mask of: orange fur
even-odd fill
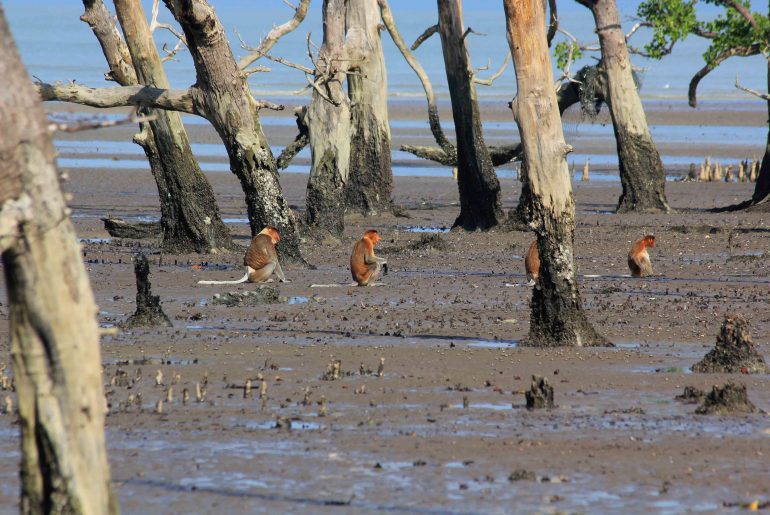
[[[655,244],[655,236],[651,235],[647,235],[634,243],[628,254],[628,264],[632,277],[641,277],[653,274],[652,266],[647,249],[648,248],[654,248]]]
[[[528,250],[525,260],[525,268],[528,281],[533,285],[539,283],[540,271],[540,262],[537,241],[533,241]]]
[[[280,235],[278,231],[275,227],[267,226],[253,238],[249,247],[246,252],[243,262],[246,267],[246,273],[241,279],[233,281],[199,281],[199,284],[237,284],[245,282],[250,282],[255,283],[267,281],[274,272],[281,282],[288,282],[285,277],[278,259],[275,246],[280,240]]]
[[[353,278],[359,286],[366,286],[374,282],[379,278],[382,268],[386,264],[386,260],[378,257],[374,255],[374,245],[378,243],[381,239],[376,230],[369,230],[364,233],[361,239],[356,242],[351,253],[350,264],[351,273]]]

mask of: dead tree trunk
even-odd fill
[[[391,139],[387,103],[387,77],[380,35],[380,15],[376,0],[348,0],[346,15],[346,51],[349,61],[348,68],[351,73],[347,76],[352,128],[349,174],[345,188],[347,208],[370,215],[392,210],[392,196],[393,180],[391,164]]]
[[[282,193],[275,160],[261,126],[258,114],[259,105],[251,95],[245,73],[240,70],[234,58],[223,28],[213,8],[204,0],[163,0],[183,29],[189,50],[196,69],[197,81],[192,90],[193,102],[201,107],[221,138],[228,153],[232,172],[238,177],[245,195],[252,234],[256,234],[268,225],[277,227],[282,235],[277,249],[282,259],[302,261],[296,219]]]
[[[232,241],[228,230],[221,218],[212,189],[193,156],[185,129],[178,113],[155,109],[156,120],[140,124],[140,131],[133,140],[145,150],[158,189],[161,209],[161,224],[164,250],[177,253],[192,252],[204,253],[232,247]],[[140,2],[132,0],[116,0],[115,5],[126,40],[122,40],[109,12],[101,0],[84,0],[85,12],[81,19],[89,24],[100,43],[110,68],[109,78],[124,86],[142,84],[168,89],[168,83]]]
[[[528,345],[541,346],[571,345],[582,346],[608,344],[607,340],[597,333],[589,322],[583,309],[576,278],[573,253],[575,221],[575,208],[566,156],[572,150],[565,142],[553,82],[553,74],[547,46],[545,28],[545,6],[543,0],[504,0],[508,39],[516,70],[518,94],[511,106],[522,138],[524,161],[531,190],[531,225],[536,232],[541,265],[539,287],[533,289]]]
[[[349,165],[351,158],[351,134],[350,103],[343,87],[345,72],[341,68],[346,62],[344,51],[345,39],[345,12],[347,0],[323,0],[323,43],[318,55],[315,79],[319,89],[313,90],[311,103],[307,112],[308,130],[312,161],[306,196],[307,213],[306,220],[308,226],[325,230],[336,236],[341,235],[344,229],[345,199],[345,186],[349,178]]]
[[[617,212],[666,212],[670,211],[665,194],[665,173],[659,154],[650,134],[643,108],[633,76],[630,59],[615,0],[576,0],[589,8],[594,16],[602,52],[602,67],[606,76],[608,93],[607,100],[613,124],[617,147],[622,191],[617,208]]]
[[[20,512],[25,513],[118,513],[117,501],[112,491],[104,437],[105,402],[102,386],[98,325],[95,318],[96,308],[54,164],[55,154],[42,108],[22,64],[0,7],[0,75],[4,78],[0,95],[0,167],[0,247],[9,301],[11,352],[17,392],[21,433],[21,493]]]
[[[461,210],[453,226],[469,230],[484,230],[497,226],[503,219],[504,215],[501,205],[500,184],[493,167],[483,136],[472,67],[465,42],[466,34],[463,24],[461,0],[438,0],[439,30],[451,100],[457,143],[457,177]]]

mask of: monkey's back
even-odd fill
[[[274,260],[274,248],[271,237],[265,234],[258,234],[253,238],[249,247],[244,257],[244,265],[250,267],[255,270],[261,269]]]
[[[373,248],[370,242],[362,238],[354,245],[350,259],[350,265],[352,278],[357,282],[365,280],[367,275],[371,272],[372,266],[365,263],[365,258]]]

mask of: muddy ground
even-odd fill
[[[449,178],[397,178],[395,184],[395,203],[405,207],[408,217],[349,218],[343,241],[305,242],[305,256],[314,269],[284,264],[290,283],[277,285],[286,302],[256,307],[229,307],[212,303],[214,294],[255,289],[256,285],[200,286],[197,280],[240,278],[242,255],[176,256],[158,254],[152,241],[140,244],[149,257],[154,293],[160,295],[174,328],[121,330],[103,339],[105,388],[111,408],[107,421],[107,437],[114,481],[124,513],[349,512],[480,513],[527,512],[655,512],[718,511],[742,503],[770,501],[770,419],[765,414],[731,417],[695,415],[696,406],[673,400],[689,385],[704,389],[731,379],[747,384],[749,398],[760,410],[770,410],[770,376],[691,374],[688,369],[712,347],[725,312],[747,315],[760,352],[769,357],[770,228],[766,214],[712,214],[703,209],[749,198],[753,185],[668,182],[668,199],[677,212],[666,215],[611,215],[620,192],[619,182],[575,183],[578,216],[575,249],[583,302],[590,319],[617,347],[543,350],[516,346],[528,331],[530,289],[525,283],[522,256],[533,237],[526,232],[446,233],[458,212],[456,184]],[[106,239],[99,217],[106,215],[133,217],[158,215],[154,187],[148,172],[72,170],[67,184],[103,327],[113,327],[134,312],[135,285],[131,261],[137,242]],[[351,288],[347,263],[352,242],[367,228],[379,229],[391,270],[378,287]],[[0,513],[17,510],[18,429],[12,416],[0,416]],[[246,246],[248,228],[236,179],[228,174],[208,174],[238,242]],[[632,241],[651,231],[659,244],[651,252],[655,277],[630,279],[625,258]],[[533,374],[545,376],[555,389],[556,409],[528,412],[523,395]],[[282,180],[289,202],[302,209],[306,175],[284,174]],[[10,361],[7,322],[0,323],[0,363]],[[516,205],[518,183],[503,180],[505,207]],[[425,234],[438,234],[445,250],[417,244]],[[331,361],[341,360],[341,379],[322,379]],[[8,321],[7,295],[1,287],[0,319]],[[171,386],[173,401],[154,411]],[[205,400],[196,403],[196,384],[206,387]],[[251,379],[252,394],[244,399],[243,385]],[[265,379],[266,399],[260,399],[261,376]],[[165,386],[154,386],[158,369]],[[186,406],[181,399],[185,388],[191,396]]]

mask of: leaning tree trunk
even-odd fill
[[[380,35],[380,14],[376,0],[348,0],[346,16],[346,54],[350,60],[348,66],[352,73],[347,76],[350,103],[352,130],[349,177],[345,188],[347,208],[370,215],[392,210],[392,196],[393,180],[391,164],[391,139],[387,103],[387,77]]]
[[[602,66],[606,75],[608,93],[607,100],[613,124],[617,147],[622,192],[617,207],[617,212],[668,212],[669,208],[665,194],[665,173],[659,154],[650,134],[642,104],[633,77],[630,59],[615,0],[577,0],[590,9],[594,17],[602,52]]]
[[[572,150],[564,141],[561,119],[553,86],[553,74],[549,57],[545,30],[545,6],[543,0],[503,0],[507,22],[507,33],[516,71],[518,92],[512,108],[522,140],[524,161],[531,190],[532,219],[530,223],[536,233],[541,263],[539,286],[532,290],[530,329],[527,344],[537,346],[575,345],[581,346],[608,344],[607,340],[597,333],[589,322],[583,309],[576,279],[573,251],[575,220],[575,208],[566,156]]]
[[[322,229],[336,236],[341,235],[344,229],[345,199],[345,185],[348,180],[351,145],[350,103],[343,88],[346,73],[338,68],[346,63],[344,51],[345,37],[345,0],[325,0],[323,6],[323,43],[317,59],[316,81],[324,94],[314,89],[306,117],[312,161],[306,196],[306,221],[309,227]]]
[[[161,210],[161,225],[163,232],[163,248],[170,252],[209,252],[232,247],[232,241],[228,230],[221,218],[212,187],[202,172],[192,152],[186,131],[177,112],[151,109],[157,120],[142,124],[142,131],[135,136],[135,140],[146,152],[158,187]],[[116,13],[126,39],[126,43],[136,74],[135,80],[121,85],[127,85],[139,83],[165,89],[170,87],[156,48],[140,0],[115,0]]]
[[[26,74],[0,7],[0,75],[4,78],[0,95],[0,198],[0,247],[9,301],[11,352],[17,394],[21,435],[21,513],[118,513],[117,501],[112,491],[104,435],[105,400],[103,392],[96,308],[54,164],[55,153],[39,98]]]
[[[231,170],[238,178],[245,194],[252,235],[256,234],[266,226],[275,226],[280,231],[281,239],[277,248],[282,259],[302,261],[296,219],[282,193],[275,160],[260,123],[256,102],[250,92],[246,76],[237,66],[223,28],[213,8],[204,0],[163,0],[183,29],[196,70],[197,82],[192,89],[195,103],[200,105],[222,140],[229,156]]]
[[[489,152],[484,141],[472,69],[465,41],[461,0],[438,0],[439,30],[450,94],[457,141],[457,178],[460,201],[460,213],[453,225],[467,230],[488,229],[500,224],[504,217],[501,202],[500,184],[493,167]]]

